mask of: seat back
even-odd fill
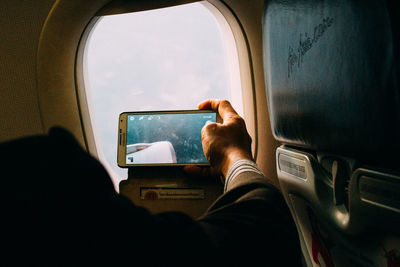
[[[276,152],[278,177],[280,185],[298,226],[303,252],[309,266],[319,266],[323,260],[326,266],[386,266],[391,261],[400,261],[400,244],[398,224],[400,220],[400,137],[399,47],[396,9],[392,1],[369,0],[361,1],[350,0],[332,1],[327,0],[317,1],[274,0],[265,2],[263,29],[264,66],[268,103],[271,125],[275,138],[283,144]]]

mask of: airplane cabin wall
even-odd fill
[[[40,113],[41,109],[39,99],[40,91],[37,86],[37,52],[42,28],[55,0],[27,1],[14,1],[9,0],[2,3],[0,14],[2,29],[0,33],[0,74],[2,78],[0,82],[0,123],[1,127],[0,136],[0,142],[28,135],[39,134],[46,132],[45,122]],[[253,77],[251,77],[255,92],[257,125],[248,125],[257,129],[257,163],[266,175],[275,185],[279,186],[276,178],[275,155],[275,150],[278,144],[273,137],[270,126],[265,92],[264,75],[262,59],[262,26],[261,21],[264,0],[243,1],[239,0],[223,0],[236,16],[246,36],[252,69]],[[48,114],[48,108],[42,106],[42,111],[45,109]],[[75,118],[74,113],[68,117]],[[82,140],[83,136],[76,136]],[[75,123],[80,126],[80,121]],[[73,98],[68,101],[75,101]],[[66,90],[59,88],[56,90]]]
[[[0,103],[0,142],[25,136],[43,133],[36,81],[36,57],[40,34],[44,23],[54,1],[54,0],[29,1],[15,0],[2,1],[0,11],[1,28],[0,33]]]
[[[272,134],[268,111],[266,96],[264,77],[262,39],[262,19],[264,3],[264,0],[247,1],[235,0],[225,0],[226,4],[232,9],[243,28],[248,41],[249,50],[251,58],[253,75],[253,80],[255,91],[257,118],[257,135],[258,139],[257,156],[257,164],[267,177],[275,186],[279,188],[279,184],[276,173],[275,152],[279,144],[274,138]]]

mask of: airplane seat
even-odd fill
[[[298,229],[305,261],[308,266],[399,266],[400,262],[400,157],[400,141],[399,50],[398,10],[393,1],[367,0],[363,1],[342,0],[338,1],[272,0],[265,1],[263,20],[263,54],[267,101],[272,130],[275,138],[283,144],[276,151],[277,173],[281,189],[290,208]]]

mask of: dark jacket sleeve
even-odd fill
[[[226,256],[218,259],[229,264],[225,266],[234,266],[238,263],[242,266],[301,266],[300,250],[297,231],[287,206],[280,192],[263,177],[253,172],[246,172],[238,175],[230,186],[230,190],[221,196],[199,221],[206,233],[211,236],[214,248]]]
[[[116,193],[108,174],[98,161],[82,150],[71,134],[59,128],[55,128],[46,136],[36,136],[0,144],[2,215],[2,259],[9,266],[222,266],[297,266],[299,262],[299,245],[296,230],[281,194],[262,177],[256,177],[251,173],[244,173],[237,177],[230,190],[219,198],[201,218],[194,220],[181,212],[169,212],[153,215],[143,208],[136,206],[128,199]]]

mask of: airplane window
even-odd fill
[[[117,137],[118,117],[121,112],[130,111],[172,110],[195,109],[200,102],[209,98],[231,99],[234,93],[232,82],[227,50],[227,44],[218,21],[210,9],[200,2],[155,10],[100,17],[90,32],[86,45],[83,59],[85,88],[99,159],[108,166],[111,176],[118,181],[127,177],[127,170],[117,167]],[[236,109],[241,110],[241,103],[234,103]]]

